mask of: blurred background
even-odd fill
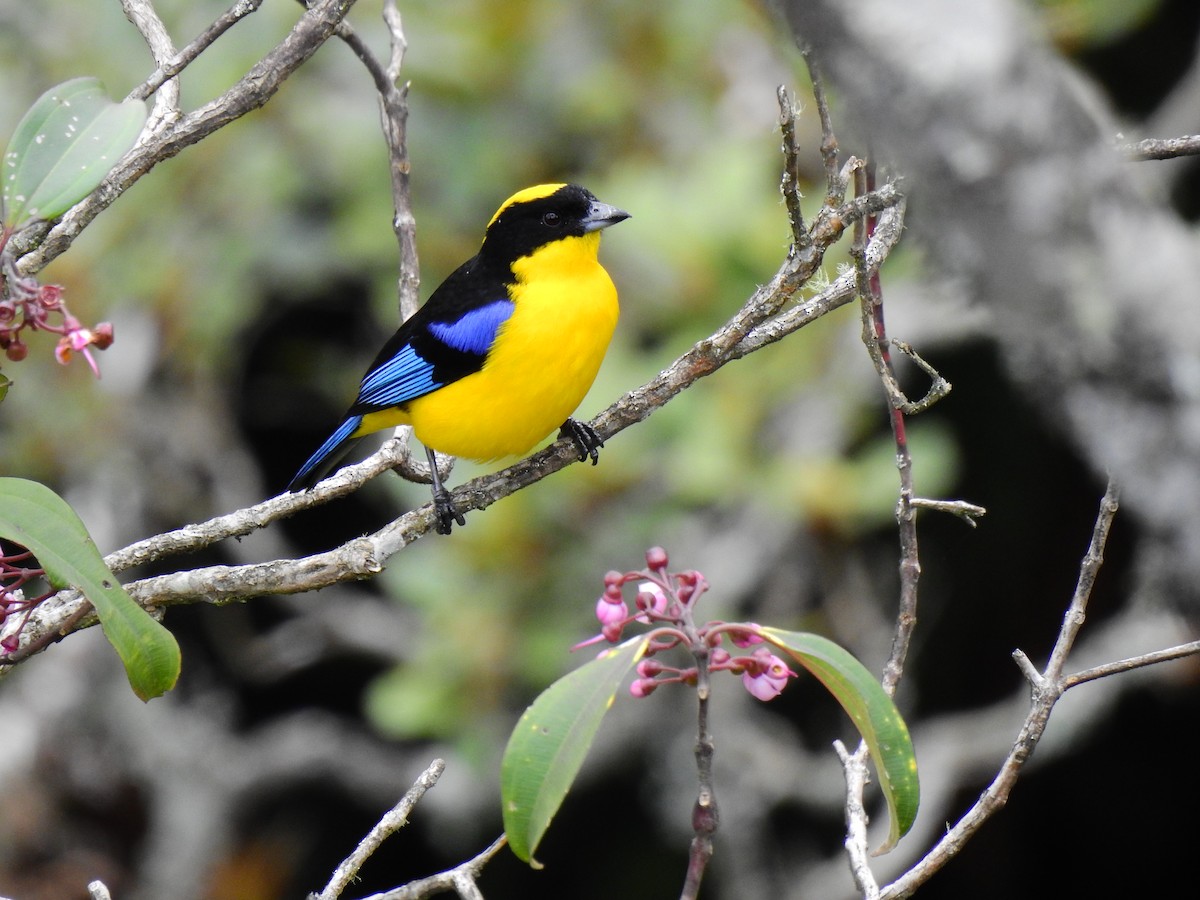
[[[706,617],[741,618],[830,635],[876,670],[888,654],[897,591],[894,445],[855,309],[842,309],[782,342],[718,372],[606,445],[600,467],[575,466],[470,517],[449,539],[428,535],[369,583],[221,608],[172,608],[165,621],[183,646],[184,672],[176,691],[143,707],[96,628],[53,646],[0,683],[0,895],[25,900],[84,897],[88,880],[101,877],[119,898],[274,900],[313,891],[436,755],[449,761],[446,775],[345,896],[364,896],[463,861],[499,835],[498,756],[520,712],[547,684],[580,662],[567,648],[596,632],[592,609],[606,570],[639,568],[647,546],[666,546],[675,568],[701,568],[712,586]],[[71,501],[104,551],[275,495],[342,414],[368,361],[397,324],[396,263],[386,156],[370,77],[346,47],[332,40],[264,107],[160,165],[104,213],[46,272],[84,323],[112,321],[116,336],[95,380],[82,361],[57,366],[51,336],[33,336],[29,359],[2,367],[14,384],[0,408],[0,473],[45,481]],[[778,84],[797,90],[809,198],[823,197],[818,132],[802,63],[786,28],[754,2],[416,1],[401,3],[422,298],[477,247],[490,214],[514,190],[542,181],[577,180],[634,217],[605,235],[602,258],[622,294],[619,334],[580,416],[589,417],[649,378],[726,320],[784,259],[790,234],[779,193]],[[949,517],[921,516],[921,623],[899,702],[913,729],[925,793],[916,831],[879,865],[882,878],[908,866],[972,803],[1010,747],[1028,702],[1011,650],[1045,658],[1069,598],[1104,484],[1011,384],[969,297],[925,288],[922,249],[897,250],[883,275],[889,325],[955,384],[951,396],[909,424],[917,487],[922,496],[961,497],[989,509],[977,530]],[[1111,861],[1124,858],[1143,896],[1176,882],[1164,864],[1195,843],[1196,827],[1143,829],[1199,790],[1194,766],[1173,767],[1170,792],[1158,791],[1162,749],[1197,712],[1195,666],[1185,661],[1069,693],[1011,804],[921,896],[1126,896]],[[732,678],[718,681],[713,722],[722,826],[704,897],[853,897],[843,853],[842,776],[829,742],[852,732],[834,702],[804,677],[769,705],[751,700]],[[682,883],[695,789],[693,697],[666,688],[643,701],[621,696],[538,856],[547,868],[534,872],[503,852],[480,882],[486,897],[674,897]],[[1138,134],[1196,77],[1200,10],[1191,0],[1049,0],[1029,7],[1040,28]],[[0,138],[44,89],[76,75],[97,75],[120,98],[155,68],[117,3],[0,5]],[[428,498],[428,488],[391,477],[245,539],[164,563],[165,569],[306,555],[375,529]],[[1119,515],[1076,668],[1188,639],[1169,610],[1129,617],[1129,586],[1139,529]],[[190,66],[181,80],[185,110],[212,100],[288,32],[299,8],[270,0]],[[181,47],[225,9],[224,2],[163,0],[155,5]],[[1200,213],[1200,166],[1182,161],[1170,167],[1163,198],[1190,222]],[[388,50],[378,2],[361,0],[349,20],[382,57]],[[487,469],[459,462],[452,484]]]

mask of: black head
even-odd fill
[[[615,207],[598,201],[591,192],[576,184],[550,184],[531,187],[516,193],[503,204],[489,223],[480,255],[512,262],[530,254],[539,247],[564,238],[582,237],[629,218],[629,214]]]

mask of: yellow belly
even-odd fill
[[[542,251],[513,265],[519,281],[510,291],[515,311],[501,329],[482,370],[407,404],[407,417],[422,444],[444,453],[476,460],[490,460],[525,453],[562,425],[578,406],[594,381],[616,325],[618,310],[616,291],[609,276],[590,253],[568,246],[560,258]],[[558,243],[587,242],[598,234]]]

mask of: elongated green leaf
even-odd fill
[[[874,853],[878,855],[889,851],[911,827],[915,819],[919,802],[919,787],[915,755],[907,727],[891,699],[873,675],[847,651],[826,638],[811,633],[791,632],[762,627],[757,630],[768,641],[786,652],[802,666],[818,678],[843,707],[866,742],[888,806],[890,820],[889,837]]]
[[[619,645],[560,679],[543,692],[523,714],[508,742],[501,765],[501,787],[504,825],[510,847],[521,860],[535,864],[532,856],[580,768],[605,713],[609,709],[624,677],[645,652],[647,640],[641,636]]]
[[[180,651],[174,637],[131,598],[105,564],[82,522],[66,502],[43,484],[18,478],[0,477],[0,535],[23,546],[34,554],[55,588],[74,587],[80,590],[96,610],[102,629],[124,664],[132,689],[144,701],[173,688],[181,667]]]
[[[148,115],[144,101],[111,102],[97,78],[83,77],[64,82],[41,96],[23,117],[11,139],[0,168],[6,224],[15,227],[32,218],[53,219],[91,192],[135,141]]]

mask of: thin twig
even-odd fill
[[[1062,682],[1064,691],[1071,688],[1097,679],[1147,666],[1200,654],[1200,640],[1160,650],[1090,668],[1065,677]]]
[[[915,509],[912,503],[915,493],[903,404],[890,403],[890,420],[896,451],[895,457],[900,480],[900,487],[896,513],[899,530],[900,556],[900,594],[896,628],[890,655],[883,672],[882,683],[888,694],[894,694],[901,676],[917,618],[917,589],[920,573]],[[869,216],[856,222],[851,254],[855,261],[856,283],[862,311],[862,338],[886,391],[896,381],[884,319],[881,281],[877,270],[873,272],[866,265],[866,248],[874,228],[874,217]],[[869,163],[855,171],[856,194],[864,195],[873,188],[874,169]]]
[[[719,827],[720,815],[716,799],[713,775],[714,742],[708,727],[709,701],[710,697],[709,646],[698,634],[692,621],[690,604],[683,604],[682,609],[687,619],[686,629],[691,643],[691,651],[696,662],[697,728],[697,739],[694,751],[698,780],[698,792],[692,815],[693,836],[689,848],[689,859],[680,900],[696,900],[705,871],[714,851],[713,839]]]
[[[779,122],[782,136],[782,147],[784,162],[780,188],[785,201],[794,242],[801,247],[805,247],[811,240],[806,229],[801,204],[799,149],[797,141],[797,110],[794,99],[785,86],[780,85],[777,90],[777,97],[780,110]]]
[[[484,900],[476,882],[483,868],[506,844],[506,838],[502,835],[478,855],[454,868],[391,890],[371,895],[362,900],[417,900],[448,891],[455,891],[462,900]]]
[[[441,759],[435,759],[418,778],[397,804],[389,810],[360,842],[351,855],[338,865],[326,886],[319,894],[309,894],[309,900],[337,900],[345,888],[356,878],[361,867],[390,836],[407,824],[409,815],[428,790],[435,785],[445,770],[445,762]]]
[[[914,497],[909,500],[909,505],[916,508],[924,508],[947,513],[957,516],[972,528],[977,526],[977,519],[983,517],[987,511],[984,507],[961,500],[943,500]]]
[[[232,7],[214,21],[209,27],[169,60],[163,62],[155,61],[160,66],[148,79],[129,93],[127,99],[144,99],[157,91],[163,85],[179,74],[203,52],[231,27],[243,18],[256,11],[264,0],[237,0]]]
[[[803,47],[801,52],[810,76],[815,103],[818,113],[822,131],[822,141],[820,150],[826,172],[827,186],[827,204],[837,197],[844,196],[846,185],[844,174],[839,172],[839,145],[832,124],[832,119],[822,77],[810,47]]]
[[[1200,155],[1200,135],[1186,135],[1180,137],[1165,139],[1156,139],[1152,138],[1118,145],[1117,151],[1131,160],[1136,161],[1161,160]]]
[[[867,763],[867,747],[863,741],[852,755],[840,740],[834,740],[834,748],[842,764],[845,780],[845,818],[847,831],[844,843],[854,879],[864,900],[876,900],[879,896],[879,886],[870,867],[867,830],[868,816],[863,803],[863,798],[869,778]]]
[[[888,382],[889,394],[894,387],[893,403],[897,402],[896,396],[900,397],[900,409],[907,415],[915,415],[923,412],[951,392],[952,386],[936,369],[927,362],[906,342],[892,338],[890,344],[913,361],[930,379],[930,386],[925,396],[916,401],[910,401],[900,392],[893,374]]]

